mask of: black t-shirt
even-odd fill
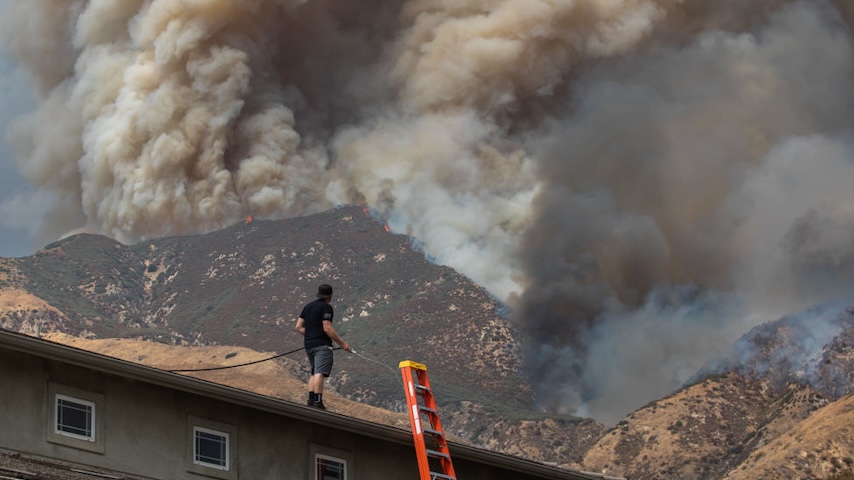
[[[334,313],[332,306],[327,302],[321,299],[317,299],[304,307],[299,317],[304,319],[305,331],[304,345],[306,349],[324,345],[332,346],[332,339],[324,332],[322,322],[325,320],[332,322]]]

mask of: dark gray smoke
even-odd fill
[[[849,285],[854,250],[851,178],[854,59],[851,30],[854,9],[847,0],[427,0],[347,2],[328,0],[67,0],[29,0],[9,4],[2,13],[2,47],[31,73],[40,107],[14,123],[8,134],[22,175],[57,201],[44,221],[44,241],[75,231],[99,232],[129,243],[156,236],[210,231],[252,216],[274,219],[319,211],[341,203],[364,203],[381,212],[395,231],[413,235],[431,258],[456,268],[511,304],[528,339],[530,370],[544,408],[585,413],[609,421],[679,385],[703,363],[754,324],[836,293]]]
[[[854,246],[854,216],[844,179],[854,172],[852,130],[854,59],[850,26],[828,2],[794,2],[763,13],[745,31],[706,30],[685,44],[661,46],[598,64],[578,78],[563,115],[546,127],[538,149],[544,191],[533,201],[535,227],[525,231],[521,258],[534,283],[523,293],[521,313],[533,338],[532,370],[541,380],[543,404],[571,411],[583,406],[596,416],[611,417],[685,381],[685,375],[750,325],[845,291],[851,286]],[[701,323],[686,311],[699,304],[704,306]],[[704,293],[685,296],[686,286]]]

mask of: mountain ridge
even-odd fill
[[[571,468],[636,479],[805,478],[827,478],[854,468],[854,443],[846,433],[854,421],[847,422],[854,364],[854,315],[845,301],[828,306],[821,322],[834,327],[808,335],[816,315],[794,315],[757,327],[739,341],[729,362],[709,366],[680,390],[639,408],[609,429],[595,420],[535,411],[533,391],[524,374],[524,333],[504,315],[507,308],[483,289],[450,268],[430,263],[406,236],[390,234],[365,208],[352,206],[287,220],[254,220],[205,235],[156,239],[128,246],[97,235],[78,235],[53,243],[30,257],[0,260],[0,328],[37,335],[67,335],[66,342],[86,342],[87,348],[116,352],[116,342],[154,342],[174,350],[160,368],[189,368],[181,353],[196,348],[240,349],[241,359],[301,348],[301,337],[293,331],[294,320],[320,282],[335,285],[336,327],[363,357],[339,357],[329,387],[348,408],[369,410],[400,422],[404,401],[394,366],[404,358],[428,364],[448,433],[463,441],[497,451]],[[283,395],[304,396],[305,359],[298,353],[276,362],[277,375],[297,379]],[[242,389],[269,388],[270,378],[240,385]],[[227,361],[222,355],[195,365],[217,365]],[[820,347],[802,342],[821,338]],[[830,416],[846,420],[837,425]],[[827,435],[814,433],[820,425]]]

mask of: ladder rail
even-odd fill
[[[400,366],[415,447],[419,470],[421,480],[456,480],[456,475],[435,400],[425,365],[410,361],[402,361]],[[442,472],[432,471],[430,464],[430,458],[437,459]],[[432,448],[428,448],[425,440],[425,434],[432,435],[435,444]],[[424,425],[424,416],[429,425]],[[419,396],[423,403],[419,403]]]

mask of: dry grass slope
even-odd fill
[[[245,347],[225,346],[172,346],[154,342],[124,339],[86,339],[53,332],[44,337],[48,340],[124,360],[166,370],[189,369],[199,369],[241,364],[269,358],[276,353],[254,351]],[[291,374],[283,363],[299,364],[299,360],[283,358],[232,369],[184,373],[190,376],[276,398],[298,403],[305,402],[305,382]],[[348,400],[338,395],[331,389],[326,392],[324,400],[330,410],[340,414],[373,422],[408,429],[408,418],[404,415]]]
[[[748,480],[760,478],[783,478],[792,479],[825,478],[847,479],[854,478],[854,419],[854,396],[848,396],[816,411],[805,420],[779,436],[766,445],[752,452],[744,463],[724,478],[728,480]]]

